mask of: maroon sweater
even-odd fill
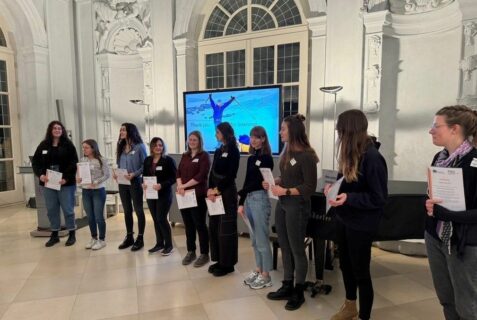
[[[202,152],[192,157],[185,153],[182,156],[177,172],[176,177],[181,178],[183,185],[192,179],[193,179],[200,183],[196,185],[186,189],[195,189],[196,195],[198,197],[206,197],[207,193],[207,179],[210,167],[210,162],[208,153]]]

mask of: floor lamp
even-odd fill
[[[327,86],[325,87],[320,87],[320,91],[330,94],[334,94],[334,104],[333,125],[333,171],[335,170],[335,166],[336,138],[336,122],[337,102],[337,93],[343,89],[343,87],[341,86]]]
[[[137,105],[146,106],[146,110],[147,114],[146,115],[146,129],[148,133],[147,141],[149,144],[150,138],[151,140],[151,135],[149,122],[150,110],[149,111],[150,104],[145,103],[143,100],[135,99],[131,100],[128,100],[132,103]]]

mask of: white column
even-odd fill
[[[150,117],[153,113],[151,106],[154,101],[154,93],[153,95],[154,81],[153,74],[154,66],[152,57],[153,51],[153,47],[146,47],[142,48],[138,48],[138,52],[142,59],[143,72],[144,84],[143,93],[144,97],[143,101],[147,108],[146,115],[146,134],[147,138],[145,140],[148,144],[152,138],[154,132],[152,128],[153,117]]]
[[[460,3],[461,10],[463,14],[463,34],[464,44],[462,50],[462,58],[460,62],[461,76],[459,95],[458,103],[465,104],[471,106],[477,105],[477,2],[473,1],[463,0]]]

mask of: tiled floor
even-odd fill
[[[84,250],[84,246],[89,239],[89,228],[83,228],[78,231],[78,243],[72,247],[64,247],[65,238],[60,244],[50,248],[44,248],[45,238],[31,238],[28,233],[36,227],[36,211],[19,206],[0,208],[0,316],[1,320],[42,319],[185,319],[189,320],[202,319],[218,320],[251,319],[329,319],[343,301],[344,291],[339,268],[325,273],[325,281],[334,286],[330,295],[319,295],[312,299],[307,292],[305,305],[297,311],[289,312],[283,308],[284,302],[266,300],[266,293],[279,288],[281,277],[281,263],[278,270],[271,273],[275,284],[272,288],[256,291],[250,289],[242,284],[242,278],[255,266],[249,238],[239,238],[239,261],[234,274],[221,278],[215,278],[207,273],[207,267],[197,269],[191,266],[183,267],[180,262],[186,251],[184,229],[179,225],[174,228],[174,241],[177,249],[171,256],[149,255],[146,250],[134,253],[128,250],[122,252],[116,248],[124,237],[123,215],[107,219],[107,247],[99,251]],[[372,318],[389,320],[406,319],[444,319],[432,285],[427,259],[394,254],[373,248],[372,270],[375,292],[375,300]],[[147,213],[146,249],[153,245],[154,237],[151,218]],[[310,279],[313,273],[310,267]]]

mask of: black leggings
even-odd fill
[[[168,219],[168,214],[171,206],[172,200],[172,194],[171,193],[167,194],[161,194],[157,200],[148,199],[147,203],[153,219],[156,237],[156,245],[162,246],[165,248],[172,248],[172,241],[171,228]]]
[[[338,221],[337,232],[337,242],[339,250],[340,268],[342,272],[343,279],[346,292],[346,299],[351,300],[357,300],[357,291],[359,288],[359,315],[360,319],[369,320],[373,304],[374,294],[370,271],[371,250],[372,240],[374,233],[370,232],[354,230],[346,226],[342,223]]]
[[[133,206],[138,220],[138,234],[143,236],[145,228],[145,216],[143,208],[143,190],[138,178],[131,180],[131,185],[119,185],[119,192],[124,212],[125,223],[127,231],[127,234],[133,234]]]
[[[207,209],[206,202],[204,197],[199,197],[197,200],[198,206],[192,208],[182,209],[181,213],[185,227],[187,244],[187,251],[196,251],[196,231],[199,237],[200,251],[201,254],[209,254],[209,241],[208,228],[206,222]]]

